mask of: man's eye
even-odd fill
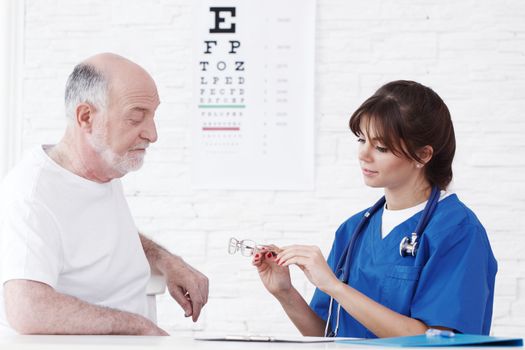
[[[384,147],[378,146],[376,146],[376,148],[379,152],[384,153],[388,152],[388,149]]]

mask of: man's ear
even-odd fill
[[[421,159],[421,163],[424,165],[430,161],[433,155],[433,148],[429,145],[427,145],[423,147],[417,152],[418,157]]]
[[[89,132],[91,132],[92,127],[93,123],[93,119],[95,110],[94,109],[90,104],[86,103],[81,103],[77,105],[76,110],[76,122],[79,127]]]

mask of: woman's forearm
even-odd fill
[[[333,296],[349,314],[378,337],[390,337],[416,335],[424,333],[429,327],[419,320],[400,314],[382,305],[344,283],[340,282],[335,287],[326,293]]]
[[[292,287],[292,289],[283,295],[276,295],[276,297],[281,304],[286,313],[291,320],[301,333],[303,336],[324,336],[325,321],[320,318],[310,307],[296,289]]]

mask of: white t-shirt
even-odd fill
[[[426,201],[413,207],[408,208],[399,210],[388,210],[385,202],[382,218],[381,233],[383,239],[397,226],[407,220],[414,215],[424,209],[428,201]],[[442,200],[451,194],[451,192],[441,191],[438,201]],[[408,235],[412,233],[411,232],[406,234]]]
[[[0,188],[0,247],[1,251],[0,322],[0,334],[10,334],[15,333],[6,320],[3,287],[6,281],[14,279],[24,279],[42,282],[52,287],[58,292],[76,297],[92,304],[118,309],[147,316],[146,288],[150,275],[150,269],[133,219],[123,193],[121,182],[116,180],[101,184],[82,178],[63,168],[53,161],[40,146],[33,150],[8,174]]]

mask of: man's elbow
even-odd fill
[[[31,306],[26,304],[27,305],[22,305],[10,303],[6,302],[6,317],[9,324],[17,333],[22,334],[41,334],[45,333],[42,328],[42,324],[38,324],[35,319],[34,315],[31,311]]]
[[[18,333],[22,335],[41,334],[45,333],[33,322],[25,317],[21,317],[17,316],[13,317],[8,315],[7,320],[12,329]]]
[[[18,281],[8,281],[4,286],[4,294],[6,318],[10,326],[19,334],[44,334],[48,333],[45,326],[46,324],[43,309],[45,309],[45,298],[43,294],[45,294],[45,289],[52,289],[51,287],[37,282],[17,280]]]

